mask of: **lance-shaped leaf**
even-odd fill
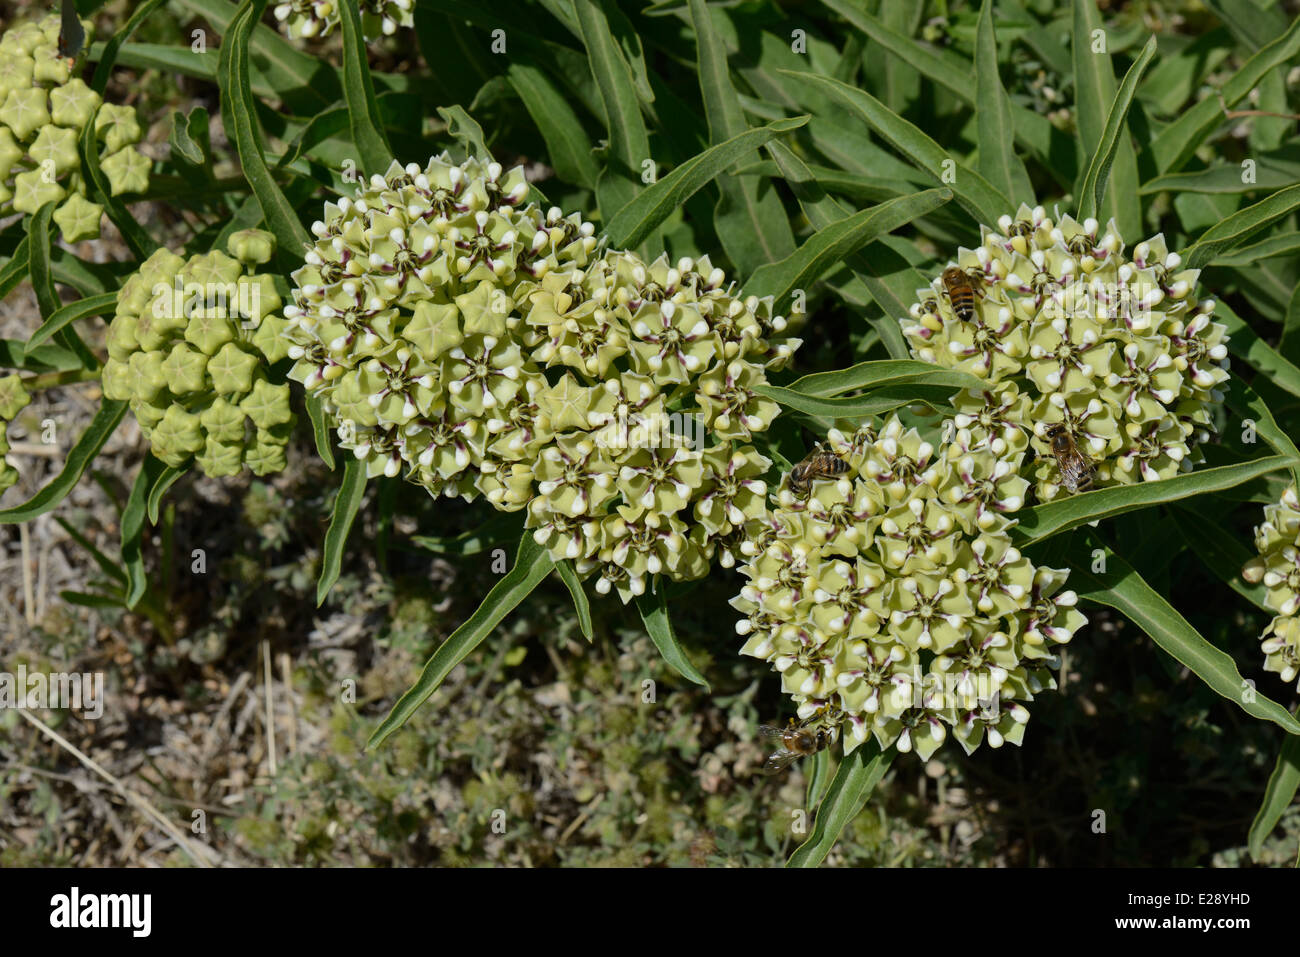
[[[857,389],[868,389],[887,384],[898,384],[905,381],[926,381],[928,377],[939,371],[934,364],[912,359],[892,360],[862,362],[845,369],[807,375],[789,384],[786,389],[809,396],[830,397]],[[951,381],[969,381],[971,388],[980,388],[983,381],[972,375]],[[960,377],[966,374],[956,373]]]
[[[1232,488],[1268,473],[1300,465],[1300,458],[1276,455],[1249,462],[1200,470],[1157,481],[1118,486],[1070,495],[1017,512],[1018,524],[1010,531],[1020,544],[1026,545],[1097,520],[1155,505]]]
[[[804,126],[809,117],[800,116],[749,130],[704,151],[681,164],[670,173],[642,192],[630,203],[623,207],[607,224],[605,232],[613,246],[620,248],[635,247],[701,188],[733,165],[776,136]]]
[[[343,64],[342,75],[352,137],[366,171],[373,174],[384,174],[393,159],[393,152],[384,133],[369,66],[367,48],[362,34],[360,10],[354,3],[342,2],[337,6],[342,30]]]
[[[1300,183],[1282,190],[1251,206],[1236,212],[1206,230],[1186,252],[1183,258],[1186,268],[1199,269],[1216,259],[1221,255],[1300,207]]]
[[[514,565],[509,572],[498,581],[472,615],[435,651],[415,683],[397,702],[368,740],[366,749],[373,749],[404,725],[411,716],[437,689],[452,669],[467,657],[496,627],[550,572],[555,565],[546,548],[536,542],[531,533],[525,533],[521,538]]]
[[[774,307],[779,312],[787,307],[794,290],[808,287],[826,271],[841,262],[846,256],[878,238],[949,202],[954,194],[946,188],[937,188],[892,200],[845,218],[820,229],[784,260],[762,266],[754,272],[745,286],[746,293],[762,296],[771,295],[775,298]]]
[[[345,462],[343,479],[335,500],[330,525],[326,535],[317,592],[317,604],[322,604],[340,575],[343,553],[353,523],[362,501],[367,480],[367,463],[350,455]]]
[[[1213,131],[1229,121],[1225,113],[1248,95],[1267,74],[1279,66],[1292,62],[1300,52],[1300,18],[1296,18],[1284,34],[1251,57],[1224,85],[1220,95],[1206,96],[1183,112],[1156,135],[1147,149],[1152,164],[1157,172],[1162,174],[1177,171],[1185,164]]]
[[[273,177],[266,161],[262,133],[250,87],[249,70],[249,38],[266,5],[266,0],[245,0],[223,38],[218,74],[222,96],[222,112],[226,130],[235,143],[244,174],[262,211],[268,229],[276,236],[281,254],[296,257],[301,249],[309,243],[309,235]]]
[[[1282,815],[1294,800],[1300,784],[1300,737],[1292,735],[1287,737],[1283,743],[1274,769],[1266,786],[1264,799],[1249,831],[1248,844],[1252,858],[1258,861],[1261,855],[1264,841],[1276,826]]]
[[[813,828],[806,841],[796,849],[787,862],[787,867],[816,867],[824,860],[844,830],[860,812],[874,789],[882,779],[896,753],[893,748],[882,753],[873,737],[844,757],[817,811]]]
[[[984,0],[977,23],[975,60],[976,76],[976,102],[980,105],[976,112],[979,171],[991,184],[1015,203],[1023,202],[1033,205],[1033,189],[1023,162],[1014,149],[1015,132],[1010,103],[1000,77],[993,11],[993,0]]]
[[[668,614],[666,590],[663,581],[658,581],[657,594],[643,594],[636,596],[636,603],[648,633],[664,660],[676,671],[690,681],[708,690],[710,686],[705,678],[693,665],[678,641]]]
[[[1080,190],[1080,218],[1097,217],[1102,210],[1110,208],[1103,202],[1110,173],[1122,143],[1126,146],[1129,158],[1133,157],[1131,145],[1128,141],[1126,121],[1139,80],[1156,52],[1156,37],[1152,35],[1125,76],[1110,105],[1101,136],[1091,160],[1085,172]],[[1132,200],[1125,196],[1116,196],[1119,203],[1132,205]]]
[[[58,505],[75,486],[90,463],[102,448],[127,412],[128,403],[124,401],[106,400],[70,452],[60,473],[24,504],[0,511],[0,524],[12,524],[27,521],[49,511]]]
[[[563,582],[570,593],[574,603],[575,609],[582,632],[589,642],[594,639],[593,627],[589,602],[581,581],[571,561],[565,558],[556,564],[557,570]]]
[[[1278,703],[1262,695],[1240,674],[1232,657],[1211,644],[1161,595],[1146,582],[1126,561],[1109,549],[1104,549],[1106,572],[1094,573],[1087,564],[1073,569],[1070,582],[1080,596],[1119,611],[1150,637],[1159,647],[1193,672],[1214,691],[1254,717],[1277,724],[1291,734],[1300,734],[1300,722]],[[1096,535],[1089,535],[1089,547],[1100,547],[1101,541]]]
[[[813,74],[782,70],[780,74],[818,89],[844,104],[854,116],[866,123],[940,186],[947,186],[955,195],[957,201],[977,222],[991,225],[996,223],[999,216],[1014,211],[1011,201],[978,173],[961,163],[918,127],[889,110],[882,102],[865,92],[830,78]]]

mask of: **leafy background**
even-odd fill
[[[983,22],[979,5],[935,2],[631,3],[541,0],[500,16],[488,4],[419,0],[416,28],[363,50],[342,34],[300,52],[254,21],[263,3],[81,3],[101,23],[100,44],[135,16],[105,98],[133,104],[150,122],[151,194],[116,204],[105,239],[73,248],[21,246],[31,223],[0,223],[0,330],[10,365],[65,374],[66,387],[41,393],[10,431],[21,442],[54,417],[65,449],[86,429],[98,454],[61,460],[31,452],[6,507],[52,493],[3,517],[3,661],[54,670],[105,670],[112,692],[104,721],[46,715],[70,742],[184,829],[196,807],[210,814],[209,831],[179,848],[116,790],[12,712],[0,713],[0,863],[776,864],[797,847],[791,812],[816,805],[833,770],[823,760],[776,780],[758,778],[757,722],[779,718],[785,705],[762,668],[737,658],[727,605],[739,578],[721,569],[671,609],[675,635],[711,694],[664,666],[635,610],[596,601],[590,645],[560,579],[545,579],[381,749],[361,748],[427,658],[498,580],[492,548],[512,550],[518,533],[483,505],[439,504],[402,483],[371,483],[362,498],[333,495],[341,479],[319,461],[307,422],[282,477],[219,483],[189,473],[163,490],[132,421],[113,422],[65,341],[21,348],[68,303],[111,293],[154,243],[201,252],[232,229],[264,222],[289,250],[353,163],[368,170],[383,138],[407,161],[447,148],[525,164],[540,199],[591,216],[606,233],[645,252],[710,256],[754,292],[807,293],[810,318],[789,384],[800,375],[905,355],[896,323],[915,291],[987,222],[1025,198],[1115,217],[1129,245],[1155,232],[1203,261],[1202,284],[1231,322],[1234,379],[1210,465],[1241,465],[1278,451],[1281,467],[1180,501],[1160,487],[1141,504],[1113,495],[1072,516],[1040,509],[1026,521],[1062,531],[1030,555],[1078,569],[1092,624],[1068,647],[1058,694],[1040,697],[1024,747],[894,763],[826,858],[828,864],[977,865],[1294,864],[1299,833],[1294,745],[1269,784],[1286,732],[1236,706],[1234,668],[1292,713],[1296,693],[1261,671],[1259,593],[1236,577],[1264,503],[1278,498],[1300,433],[1299,144],[1294,116],[1300,106],[1300,26],[1295,3],[994,3]],[[780,419],[775,450],[791,459],[834,420],[818,409]],[[773,136],[710,165],[701,152],[765,125]],[[351,536],[325,537],[331,510],[360,505]],[[1111,575],[1087,581],[1090,553],[1103,539],[1115,554]],[[103,323],[82,312],[75,327],[92,351],[102,347]],[[1213,665],[1191,654],[1202,640],[1227,654]],[[191,547],[211,555],[208,575],[190,573]],[[1076,40],[1104,29],[1107,57]],[[342,679],[357,681],[356,704],[338,701]],[[939,179],[945,158],[959,163],[956,184]],[[1243,442],[1243,419],[1254,419],[1262,442]],[[1107,811],[1107,834],[1092,833],[1093,809]],[[641,181],[649,159],[661,182],[656,192]],[[339,576],[318,608],[318,579]],[[645,679],[656,681],[656,703],[640,701]],[[506,834],[491,829],[495,809],[506,810]],[[140,511],[157,490],[156,520]]]

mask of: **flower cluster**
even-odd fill
[[[598,591],[616,589],[625,600],[644,591],[646,575],[699,578],[720,548],[729,557],[747,520],[763,510],[767,461],[749,443],[753,434],[767,429],[778,408],[757,392],[767,369],[787,362],[799,340],[778,341],[786,320],[772,313],[772,301],[737,296],[707,259],[646,263],[631,253],[601,250],[591,223],[523,203],[530,190],[521,170],[472,159],[457,165],[443,157],[374,175],[355,198],[328,204],[286,310],[294,378],[320,397],[337,424],[341,444],[368,462],[370,475],[405,476],[437,495],[484,496],[500,510],[528,509],[527,524],[556,557],[575,560],[583,574],[599,570]]]
[[[236,475],[245,465],[259,476],[276,472],[285,467],[285,450],[293,425],[288,383],[270,367],[288,354],[284,319],[275,314],[282,304],[271,276],[252,272],[257,263],[269,260],[272,250],[271,235],[254,229],[233,234],[227,247],[237,259],[216,250],[187,259],[166,250],[156,251],[122,287],[107,339],[109,357],[102,374],[103,391],[108,399],[127,400],[155,454],[162,461],[179,469],[192,458],[201,470],[214,477]]]
[[[1063,483],[1044,432],[1063,422],[1078,449],[1095,466],[1095,487],[1158,480],[1191,468],[1212,426],[1211,407],[1228,377],[1225,326],[1212,320],[1215,301],[1194,298],[1198,270],[1182,268],[1179,254],[1168,251],[1161,235],[1136,245],[1130,259],[1113,222],[1100,235],[1097,220],[1049,219],[1042,208],[1021,207],[1016,218],[1002,216],[999,233],[983,227],[980,248],[960,251],[956,264],[965,278],[951,291],[941,278],[921,292],[902,328],[915,358],[974,374],[988,385],[958,398],[958,424],[972,447],[1018,451],[1031,441],[1038,455],[1034,473],[1038,497],[1045,500],[1058,495]],[[973,297],[973,314],[960,319],[951,300]]]
[[[1011,543],[1009,514],[1021,507],[1029,485],[1013,464],[986,449],[966,449],[955,443],[938,448],[892,416],[879,428],[866,424],[850,437],[832,430],[828,448],[850,466],[846,474],[814,479],[806,495],[797,494],[786,480],[744,549],[750,560],[740,569],[748,580],[731,604],[744,615],[736,630],[747,638],[741,652],[772,662],[803,718],[819,722],[851,751],[872,735],[882,748],[893,745],[927,759],[951,732],[969,754],[985,739],[994,747],[1021,741],[1029,714],[1024,704],[1038,692],[1054,688],[1055,647],[1068,642],[1087,619],[1076,609],[1077,595],[1063,588],[1068,571],[1035,566]]]
[[[9,449],[7,434],[7,426],[30,401],[30,397],[19,375],[14,374],[0,378],[0,495],[16,483],[20,474],[6,459]]]
[[[288,37],[299,39],[329,36],[340,23],[338,4],[345,0],[287,0],[274,6],[274,14]],[[367,39],[394,34],[399,27],[413,27],[414,0],[361,0],[361,18],[363,34]]]
[[[1241,576],[1253,584],[1263,583],[1266,588],[1265,605],[1276,614],[1264,631],[1261,647],[1266,657],[1265,670],[1278,673],[1283,681],[1289,682],[1300,675],[1300,546],[1300,502],[1293,483],[1285,491],[1280,501],[1266,506],[1264,523],[1254,529],[1257,555],[1244,566]]]
[[[12,212],[33,213],[51,201],[59,204],[53,216],[64,240],[71,242],[99,237],[102,207],[86,198],[78,146],[84,129],[93,120],[100,167],[109,181],[112,195],[146,192],[152,163],[134,147],[143,134],[133,107],[101,103],[101,97],[74,73],[76,62],[59,54],[60,16],[51,14],[42,20],[13,27],[0,36],[0,217]],[[86,24],[88,45],[91,28]]]

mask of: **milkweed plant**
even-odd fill
[[[5,25],[0,48],[0,292],[29,279],[40,311],[22,338],[0,342],[0,422],[9,423],[43,390],[96,381],[99,409],[49,486],[0,510],[0,522],[23,523],[58,508],[124,420],[137,423],[142,461],[132,494],[150,517],[123,528],[123,556],[140,554],[162,495],[190,470],[222,482],[300,468],[295,449],[313,449],[338,477],[319,567],[319,602],[335,588],[345,556],[371,546],[350,532],[375,490],[393,482],[501,513],[516,559],[375,729],[370,747],[383,744],[533,589],[554,572],[570,590],[584,633],[593,638],[592,602],[633,605],[659,654],[688,682],[709,686],[672,624],[675,600],[709,577],[734,596],[709,612],[736,632],[728,652],[766,661],[798,727],[819,730],[810,802],[825,814],[790,862],[818,864],[892,762],[1013,745],[1055,729],[1029,717],[1058,686],[1064,649],[1086,657],[1095,623],[1126,619],[1167,654],[1250,718],[1279,725],[1285,741],[1249,839],[1256,850],[1297,790],[1300,723],[1284,699],[1300,674],[1300,475],[1297,280],[1295,126],[1300,27],[1274,7],[1224,37],[1226,66],[1211,71],[1183,41],[1133,18],[1104,19],[1094,4],[922,3],[874,14],[839,0],[791,11],[690,3],[644,11],[625,3],[527,4],[531,25],[483,5],[361,0],[175,0],[200,31],[169,55],[132,38],[163,0],[145,0],[124,23],[85,19],[79,44],[65,12]],[[143,116],[116,75],[165,66],[210,91],[220,107]],[[1202,599],[1273,615],[1259,635],[1242,626],[1204,636]],[[135,609],[147,586],[136,560],[104,600]],[[78,242],[119,235],[129,258],[105,265]],[[0,491],[29,467],[0,435]],[[761,39],[737,48],[740,25]]]

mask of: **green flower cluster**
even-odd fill
[[[1054,223],[1041,208],[1020,207],[1016,218],[1002,216],[999,233],[982,227],[983,243],[975,250],[960,250],[957,263],[975,288],[974,315],[965,320],[957,316],[941,278],[921,292],[902,325],[914,358],[970,373],[988,382],[987,389],[959,396],[957,426],[970,431],[973,445],[1017,452],[1031,441],[1038,455],[1034,473],[1039,498],[1055,498],[1063,485],[1044,430],[1064,422],[1079,449],[1096,468],[1095,487],[1164,479],[1191,468],[1212,428],[1211,405],[1222,400],[1221,388],[1228,378],[1225,326],[1212,320],[1214,300],[1197,301],[1194,294],[1199,270],[1182,269],[1180,255],[1168,251],[1160,234],[1135,246],[1129,259],[1113,221],[1101,235],[1096,219],[1079,223],[1067,216]]]
[[[51,201],[59,204],[53,216],[64,240],[71,242],[99,237],[102,207],[86,198],[78,144],[85,126],[93,120],[101,167],[110,184],[112,195],[146,192],[152,163],[134,147],[143,134],[133,107],[102,104],[100,95],[74,74],[75,62],[59,55],[60,17],[56,14],[8,29],[0,38],[0,217],[13,212],[32,214]],[[86,23],[87,45],[92,27]]]
[[[766,300],[738,297],[707,259],[646,263],[631,253],[600,250],[593,226],[577,216],[522,203],[530,190],[521,170],[472,159],[457,165],[442,157],[375,175],[353,199],[328,204],[303,268],[295,273],[294,303],[286,308],[295,378],[320,397],[337,422],[340,442],[368,463],[370,475],[405,476],[437,495],[484,496],[501,510],[528,508],[527,524],[556,557],[575,560],[583,574],[599,570],[598,591],[616,589],[625,601],[644,590],[646,575],[699,578],[720,548],[728,562],[746,521],[764,510],[766,460],[748,442],[777,415],[777,406],[757,393],[766,369],[787,363],[799,340],[768,341],[787,325]]]
[[[1259,554],[1243,566],[1242,577],[1252,584],[1264,583],[1266,590],[1265,605],[1277,614],[1265,629],[1261,647],[1266,657],[1265,670],[1278,673],[1283,681],[1290,682],[1300,675],[1300,599],[1300,499],[1293,483],[1285,491],[1280,501],[1266,506],[1264,523],[1254,529],[1255,547]]]
[[[20,376],[15,374],[0,378],[0,495],[16,483],[20,473],[5,459],[10,449],[7,437],[7,426],[31,400]]]
[[[329,36],[340,23],[338,4],[345,0],[287,0],[274,6],[274,15],[289,38],[299,39]],[[399,27],[413,27],[414,0],[361,0],[361,19],[363,34],[367,39],[394,34]]]
[[[850,438],[833,429],[827,444],[850,468],[842,475],[814,480],[806,497],[795,495],[784,480],[773,508],[756,526],[745,550],[751,559],[740,569],[748,581],[731,604],[745,616],[736,626],[746,640],[741,653],[768,660],[781,675],[783,690],[798,703],[798,714],[841,737],[848,753],[873,735],[879,745],[929,758],[951,732],[968,754],[986,738],[990,746],[1021,742],[1029,713],[1024,704],[1042,690],[1055,688],[1056,646],[1067,643],[1087,619],[1076,609],[1077,595],[1063,588],[1068,571],[1035,566],[1014,547],[1007,531],[1029,485],[1013,465],[987,449],[972,450],[953,443],[938,449],[892,415],[880,428],[865,424]]]
[[[103,391],[108,399],[127,400],[157,458],[178,469],[193,458],[199,468],[212,477],[235,476],[245,465],[259,476],[279,471],[285,467],[285,449],[294,424],[287,381],[271,371],[271,365],[289,354],[284,319],[275,314],[282,302],[270,275],[255,275],[255,266],[270,259],[273,247],[271,235],[254,229],[233,233],[227,246],[235,258],[216,250],[187,259],[163,249],[156,252],[123,284],[107,339],[109,357],[102,374]]]

